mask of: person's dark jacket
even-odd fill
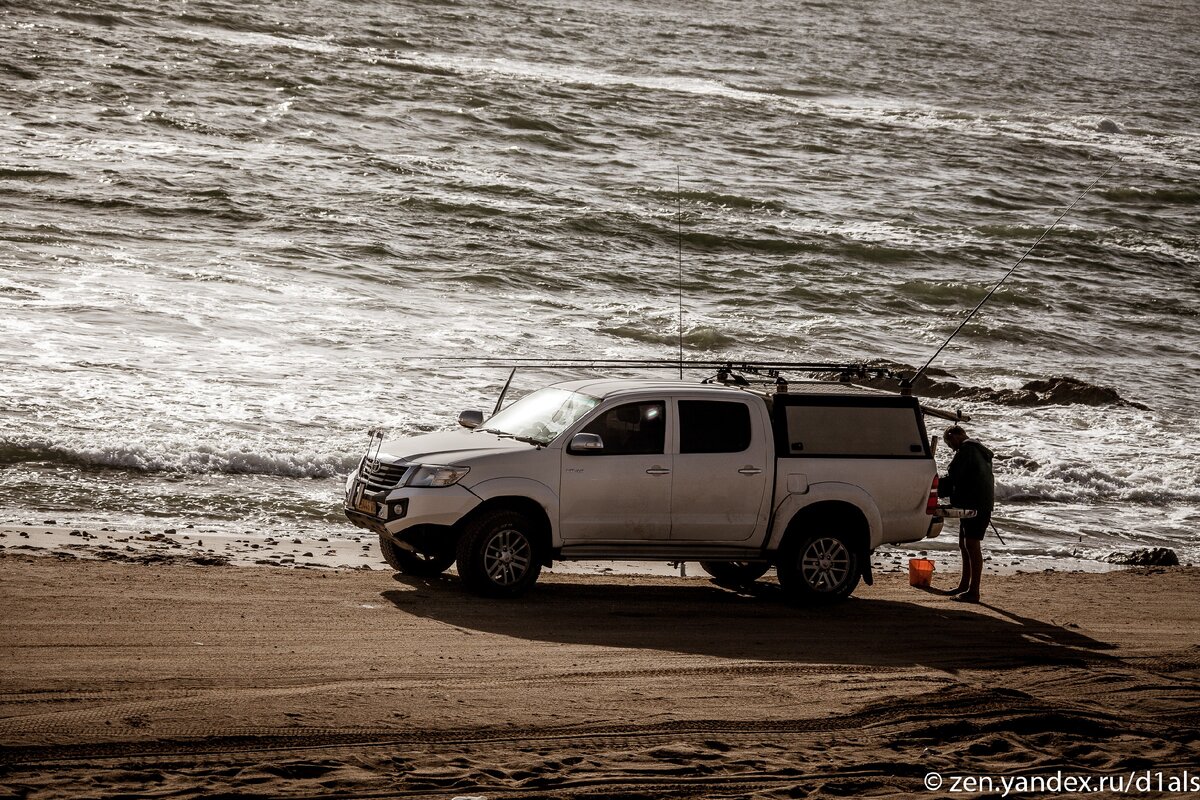
[[[992,471],[993,452],[977,441],[967,439],[957,450],[949,466],[946,476],[939,481],[939,495],[949,496],[951,504],[956,508],[971,509],[990,513],[994,506],[994,479]]]

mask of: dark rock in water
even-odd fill
[[[1178,566],[1180,562],[1175,552],[1168,548],[1139,549],[1131,553],[1113,553],[1104,560],[1110,563],[1128,566]]]
[[[914,384],[914,394],[920,397],[940,399],[958,399],[974,402],[986,402],[1015,407],[1032,407],[1079,404],[1093,406],[1121,406],[1147,410],[1147,406],[1123,398],[1115,389],[1095,385],[1069,376],[1053,377],[1028,382],[1018,389],[1001,389],[967,386],[955,382],[952,375],[943,370],[929,369]],[[891,377],[852,381],[855,383],[893,391],[897,390],[897,381]],[[911,375],[916,371],[914,367],[878,360],[869,363],[873,366],[884,366],[901,375]]]
[[[1126,405],[1146,410],[1146,407],[1123,399],[1116,390],[1106,387],[1097,386],[1069,377],[1055,377],[1043,380],[1037,380],[1027,383],[1018,390],[1001,390],[994,393],[996,402],[1008,405],[1021,406],[1025,405],[1034,406],[1080,404],[1092,406],[1115,405]]]
[[[1112,120],[1106,118],[1097,123],[1097,130],[1101,132],[1119,134],[1123,132],[1119,125]]]

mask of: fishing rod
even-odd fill
[[[677,233],[678,291],[678,344],[679,378],[683,380],[683,254],[681,185],[679,169],[677,165],[676,169],[677,187],[677,211],[676,215]]]
[[[662,370],[683,368],[709,370],[728,370],[736,372],[765,373],[789,371],[810,374],[834,373],[859,377],[895,378],[895,373],[887,367],[851,362],[823,362],[763,361],[748,359],[661,359],[503,357],[421,356],[394,357],[393,361],[402,363],[423,362],[439,362],[452,363],[464,368],[511,368],[515,365],[540,368],[576,368],[585,367]]]
[[[901,382],[902,389],[910,389],[946,347],[958,334],[1032,252],[1066,216],[1123,158],[1117,157],[1093,182],[1078,195],[1075,199],[1020,257],[1014,264],[997,282],[917,372],[912,377]]]

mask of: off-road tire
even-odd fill
[[[806,603],[824,603],[844,600],[854,591],[861,577],[861,554],[845,536],[822,525],[818,530],[800,534],[783,548],[777,566],[780,584],[790,599]]]
[[[396,571],[409,575],[424,577],[431,577],[442,573],[454,563],[455,555],[452,551],[434,555],[412,552],[402,548],[380,535],[379,539],[380,549],[384,559]]]
[[[527,591],[537,581],[542,564],[538,532],[534,523],[525,514],[509,509],[496,509],[484,513],[469,522],[459,540],[457,551],[457,569],[464,586],[473,593],[488,597],[516,597]]]
[[[701,561],[700,565],[719,585],[738,587],[749,585],[765,574],[772,566],[767,562],[715,561]]]

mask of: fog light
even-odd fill
[[[390,508],[390,517],[393,519],[398,519],[403,518],[407,515],[408,503],[408,499],[406,498],[392,504]]]

